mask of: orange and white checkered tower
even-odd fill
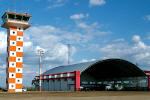
[[[7,38],[7,55],[8,53],[7,60],[6,75],[7,75],[6,79],[7,89],[8,87],[8,92],[22,92],[22,85],[23,63],[23,30],[24,30],[30,27],[31,25],[28,23],[31,16],[27,14],[16,13],[12,12],[5,12],[3,16],[2,17],[3,22],[2,27],[7,29],[8,33]]]

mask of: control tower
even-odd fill
[[[3,16],[2,17],[3,23],[1,27],[6,28],[7,30],[7,58],[6,77],[6,85],[9,93],[10,92],[22,92],[22,88],[23,68],[23,31],[30,27],[31,25],[28,23],[31,16],[27,14],[24,14],[12,12],[5,12]]]

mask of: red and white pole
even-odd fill
[[[40,57],[40,62],[39,75],[39,90],[41,93],[42,89],[42,56],[44,53],[44,51],[40,49],[39,51]]]

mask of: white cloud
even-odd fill
[[[48,9],[60,7],[64,6],[64,4],[54,4],[52,5],[51,5],[47,7]]]
[[[134,35],[132,39],[132,42],[135,42],[135,48],[146,48],[146,44],[145,46],[144,42],[141,41],[140,36],[136,35]]]
[[[86,28],[91,29],[93,29],[102,28],[100,27],[104,25],[101,25],[97,22],[91,23],[93,24],[89,24],[86,22],[78,22],[76,23],[79,28],[88,29]]]
[[[29,42],[25,42],[23,43],[24,47],[31,47],[32,46],[32,42],[28,41]]]
[[[88,59],[84,59],[79,62],[80,63],[89,62],[94,61],[97,59],[93,59],[87,60]]]
[[[109,34],[112,32],[110,31],[101,31],[100,28],[105,25],[102,25],[97,22],[91,23],[93,24],[89,24],[86,22],[76,22],[77,27],[82,28],[80,29],[84,29],[82,30],[88,34],[92,34],[93,36],[97,36]]]
[[[47,1],[51,4],[47,7],[48,9],[60,7],[64,6],[67,1],[68,0],[49,0]]]
[[[140,36],[136,35],[131,39],[131,42],[129,43],[124,42],[120,43],[109,44],[103,47],[100,47],[96,45],[95,47],[94,45],[95,50],[93,50],[93,51],[103,55],[101,58],[119,58],[127,60],[134,63],[138,63],[139,64],[141,68],[146,68],[150,63],[150,46],[145,44],[140,38]],[[93,49],[91,48],[90,48],[91,50]]]
[[[106,1],[104,0],[89,0],[89,5],[92,6],[100,6],[106,4]]]
[[[76,20],[85,18],[89,16],[89,14],[83,15],[85,14],[79,13],[81,14],[75,14],[71,16],[70,15],[70,19],[76,19]]]
[[[140,36],[136,35],[134,35],[132,39],[133,42],[137,42],[141,41]]]
[[[124,38],[121,38],[114,40],[114,42],[121,42],[125,41]]]
[[[80,23],[78,23],[77,26],[81,28],[89,28],[89,27],[86,23],[82,22]]]
[[[48,63],[52,63],[50,64],[53,65],[58,64],[56,65],[62,64],[60,65],[67,63],[67,52],[68,50],[67,45],[64,44],[60,41],[67,41],[65,42],[70,41],[70,42],[73,41],[83,42],[81,41],[85,40],[81,34],[79,33],[78,33],[73,36],[72,37],[72,32],[65,31],[55,27],[51,26],[46,25],[48,26],[43,26],[31,27],[27,32],[26,30],[26,34],[30,34],[30,38],[31,37],[35,39],[30,39],[33,44],[34,44],[33,47],[35,53],[38,49],[42,48],[47,52],[43,55],[45,56],[44,60]],[[76,51],[76,50],[74,46],[72,46],[71,50],[72,56]]]
[[[146,19],[150,21],[150,15],[148,15],[147,14]]]
[[[0,32],[0,49],[2,50],[6,49],[7,45],[7,34],[5,32],[1,31]]]
[[[103,33],[102,31],[98,31],[99,25],[97,22],[90,24],[85,23],[86,26],[87,24],[88,29],[82,28],[80,28],[84,30],[82,31],[78,31],[79,27],[75,26],[74,28],[78,29],[74,31],[72,30],[68,30],[48,25],[42,26],[33,26],[24,32],[24,61],[24,70],[25,68],[24,80],[27,81],[29,77],[33,77],[36,75],[37,75],[39,64],[39,57],[37,54],[37,49],[43,48],[46,52],[42,57],[43,65],[43,71],[45,71],[47,69],[57,66],[67,64],[67,57],[68,49],[66,44],[70,43],[72,44],[71,48],[71,52],[70,61],[74,61],[73,57],[76,52],[78,52],[75,46],[77,44],[81,46],[83,44],[85,44],[92,40],[95,36],[94,34],[99,32],[99,34]],[[3,41],[0,41],[1,45],[4,45],[0,49],[2,48],[4,52],[0,51],[1,55],[0,62],[0,64],[5,64],[6,62],[6,57],[7,37],[6,33],[2,31],[1,33],[0,31],[0,39]],[[25,83],[25,85],[30,85],[30,83]]]

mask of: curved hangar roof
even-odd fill
[[[81,75],[84,73],[87,73],[95,76],[99,78],[105,78],[110,77],[108,78],[119,77],[127,77],[142,76],[146,76],[146,74],[140,69],[135,65],[125,60],[119,59],[108,59],[104,60],[100,60],[89,62],[82,63],[70,65],[56,67],[47,71],[43,73],[45,75],[58,73],[71,72],[76,71],[80,71]]]

